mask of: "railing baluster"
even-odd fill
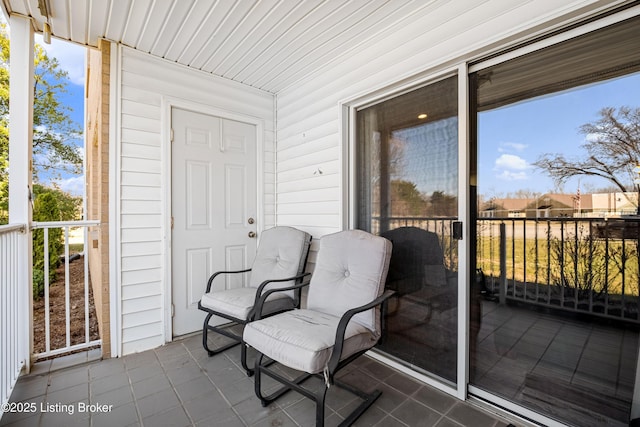
[[[626,265],[626,239],[623,233],[622,244],[622,255],[621,253],[622,258],[621,263],[621,300],[620,305],[621,303],[620,318],[624,318],[625,309],[626,303],[625,297]]]
[[[605,282],[606,289],[605,287],[604,304],[604,314],[608,316],[609,300],[609,262],[605,262]],[[607,237],[605,240],[605,259],[609,260],[609,240]],[[609,225],[609,221],[605,221],[605,237],[610,235]]]
[[[560,269],[561,273],[560,276],[561,280],[560,287],[560,306],[563,307],[565,306],[564,302],[565,294],[565,289],[567,282],[565,275],[565,258],[564,254],[565,248],[564,225],[564,222],[560,222],[560,228],[561,226],[560,232],[561,236],[560,241]]]
[[[64,240],[65,274],[65,313],[66,317],[65,321],[66,339],[66,346],[70,347],[71,343],[70,336],[70,289],[69,264],[69,228],[64,226]]]
[[[512,293],[514,298],[516,298],[517,297],[516,292],[516,287],[517,287],[516,283],[515,272],[516,268],[515,261],[516,256],[515,255],[515,221],[512,221],[511,233],[512,237],[511,247],[512,255],[512,261],[511,265],[513,290]]]
[[[578,259],[580,255],[580,246],[578,230],[578,223],[577,219],[574,223],[575,244],[574,255],[574,308],[577,309],[578,307],[578,296],[580,288],[580,280],[578,268]]]
[[[593,312],[593,295],[594,291],[593,287],[594,285],[593,281],[592,281],[589,286],[589,303],[588,301],[589,306],[588,310],[590,313]],[[593,266],[593,255],[594,251],[593,248],[594,240],[595,239],[591,238],[589,240],[590,246],[591,262]],[[594,229],[592,220],[589,220],[589,230],[590,234],[593,229]],[[608,263],[608,259],[604,262]]]
[[[551,305],[551,246],[551,223],[547,220],[547,305]]]
[[[534,273],[535,279],[534,277],[535,283],[535,301],[539,303],[539,278],[538,274],[539,266],[539,255],[538,234],[538,230],[539,222],[537,218],[535,220],[534,236],[535,256],[535,268]],[[537,210],[536,213],[537,216]]]
[[[523,271],[523,300],[528,300],[527,291],[527,269],[526,244],[527,240],[526,235],[526,230],[527,228],[526,217],[523,221],[523,259],[522,263],[524,268]]]
[[[90,334],[89,303],[89,274],[86,273],[89,272],[89,268],[87,252],[88,244],[88,228],[83,228],[83,252],[85,255],[83,258],[85,275],[84,273],[84,291],[85,313],[85,343],[89,343],[90,339]]]
[[[49,241],[49,228],[43,228],[44,244],[44,295],[45,303],[44,301],[45,313],[45,346],[46,352],[50,352],[50,282]]]

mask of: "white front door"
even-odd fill
[[[173,137],[172,148],[172,269],[173,337],[201,329],[205,313],[197,309],[197,304],[205,290],[208,278],[212,273],[222,270],[237,270],[250,267],[256,251],[256,138],[256,125],[180,109],[173,107],[171,116]],[[224,289],[245,286],[246,275],[233,275],[236,277],[217,278],[214,289]]]

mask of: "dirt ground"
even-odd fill
[[[70,335],[71,345],[79,344],[85,342],[85,309],[84,280],[84,258],[82,257],[69,262],[70,302]],[[50,284],[49,292],[50,334],[51,338],[50,345],[51,351],[66,346],[65,295],[65,272],[64,261],[57,270],[56,281]],[[37,354],[45,351],[45,299],[44,297],[33,301],[34,331],[34,353]],[[98,327],[91,287],[89,285],[89,326],[90,340],[95,340],[99,338]]]

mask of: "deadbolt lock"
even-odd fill
[[[248,220],[248,224],[254,224],[254,222],[255,222],[253,218],[249,218]]]

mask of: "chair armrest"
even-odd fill
[[[248,269],[232,271],[219,271],[210,276],[210,277],[207,283],[206,289],[206,293],[209,293],[214,279],[219,275],[222,274],[230,274],[245,273],[251,271],[251,268]]]
[[[293,290],[299,290],[309,285],[310,281],[302,282],[292,286],[267,290],[262,292],[265,286],[270,283],[285,282],[294,280],[299,281],[306,277],[311,275],[311,273],[304,273],[297,276],[281,279],[273,279],[265,281],[257,288],[253,311],[249,314],[249,319],[254,320],[259,320],[262,316],[262,308],[267,299],[272,293]]]
[[[344,341],[344,337],[348,323],[354,315],[373,308],[383,303],[396,292],[388,289],[379,297],[367,304],[346,311],[341,318],[338,325],[333,351],[330,359],[327,365],[330,384],[333,383],[333,375],[341,359]],[[382,309],[379,315],[382,316]]]

